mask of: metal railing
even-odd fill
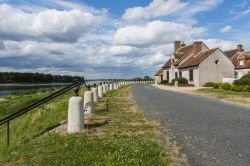
[[[33,103],[24,108],[23,108],[16,112],[11,114],[4,118],[0,120],[0,126],[1,126],[5,124],[8,126],[6,126],[7,138],[7,144],[9,147],[10,143],[10,121],[15,119],[16,118],[25,114],[26,113],[27,113],[35,108],[36,108],[44,104],[61,95],[65,93],[74,88],[76,88],[75,93],[78,93],[79,90],[80,89],[75,87],[79,87],[83,84],[85,85],[83,86],[89,87],[85,84],[87,83],[83,80],[84,81],[79,81],[72,83],[72,84],[65,87],[49,95],[48,96]]]

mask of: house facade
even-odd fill
[[[235,78],[238,79],[242,77],[242,76],[250,73],[250,51],[246,52],[244,51],[243,46],[244,45],[240,44],[238,46],[237,44],[237,49],[229,50],[224,52],[225,55],[231,60],[234,65],[235,69]]]
[[[163,80],[163,70],[164,69],[160,68],[155,75],[155,84],[160,84]]]
[[[191,44],[186,45],[180,41],[174,41],[174,48],[173,53],[171,56],[163,66],[162,69],[162,75],[163,73],[162,79],[171,82],[172,79],[182,77],[187,79],[189,84],[193,84],[195,86],[203,86],[207,82],[223,82],[226,80],[233,80],[235,75],[234,70],[234,65],[231,60],[225,53],[218,48],[209,49],[202,41],[196,41]]]

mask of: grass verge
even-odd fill
[[[248,106],[250,106],[250,92],[238,92],[227,90],[220,89],[208,88],[202,88],[195,91],[194,92],[194,93],[199,95],[211,97],[219,99],[230,102],[237,104]]]
[[[91,165],[106,165],[110,166],[115,165],[160,165],[169,165],[174,163],[176,152],[171,151],[177,150],[171,146],[168,146],[169,149],[164,148],[155,138],[159,136],[158,130],[160,126],[158,123],[152,122],[145,119],[143,113],[135,103],[132,98],[128,86],[126,86],[117,91],[111,91],[95,105],[95,111],[92,116],[89,124],[86,129],[83,129],[80,134],[67,134],[63,129],[58,132],[47,134],[23,144],[16,145],[6,149],[0,153],[0,165]],[[45,121],[51,118],[55,112],[52,113],[43,119]],[[66,105],[60,108],[62,112],[66,112]],[[107,123],[102,123],[103,119],[107,121]],[[69,96],[65,97],[67,101]],[[57,103],[55,107],[59,107]],[[41,122],[40,120],[36,124]],[[61,98],[58,102],[62,100]]]

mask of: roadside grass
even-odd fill
[[[67,110],[68,100],[72,93],[68,92],[67,94],[60,96],[46,104],[34,109],[28,113],[19,117],[15,119],[10,122],[10,144],[13,146],[17,145],[29,139],[40,132],[50,127],[58,124],[67,117]],[[44,90],[31,93],[24,93],[13,95],[8,96],[6,101],[0,103],[0,112],[1,118],[5,117],[5,116],[18,110],[46,96],[52,92],[51,90]],[[0,139],[0,152],[6,150],[6,125],[2,125],[4,126],[0,126],[0,134],[1,132]]]
[[[175,161],[174,154],[178,152],[170,152],[177,150],[173,148],[167,149],[160,145],[160,143],[154,138],[159,134],[157,130],[160,126],[158,123],[149,121],[145,119],[143,113],[135,103],[129,91],[129,86],[125,86],[119,90],[110,92],[95,105],[95,111],[92,116],[89,123],[86,128],[82,130],[80,134],[67,134],[65,130],[60,131],[47,134],[23,144],[15,145],[0,152],[0,164],[7,165],[91,165],[106,165],[110,166],[115,165],[160,165],[169,165]],[[61,112],[67,112],[67,102],[69,95],[65,97],[64,106],[60,107]],[[56,113],[50,110],[51,114],[46,116],[42,117],[44,121],[51,118]],[[62,120],[65,117],[66,113],[61,113]],[[37,121],[33,124],[42,123],[42,121]],[[58,107],[57,103],[54,109]],[[104,124],[102,120],[106,121]],[[58,109],[56,112],[60,112]]]
[[[53,91],[50,89],[44,89],[44,90],[27,92],[12,94],[5,97],[1,97],[0,108],[0,119],[4,118],[5,116],[9,115],[30,104],[44,97]]]
[[[237,92],[229,90],[218,89],[210,88],[202,88],[195,91],[193,92],[199,95],[207,96],[215,98],[220,99],[234,103],[239,104],[247,105],[250,106],[250,92]]]

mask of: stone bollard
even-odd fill
[[[93,92],[91,91],[85,91],[84,96],[84,107],[85,113],[92,113],[94,110],[94,101]]]
[[[106,91],[107,93],[109,90],[109,84],[107,84],[105,85]]]
[[[105,85],[102,85],[103,93],[103,95],[106,94],[106,89]]]
[[[76,133],[80,132],[81,129],[84,128],[84,115],[83,106],[83,102],[82,98],[77,95],[75,96],[74,96],[69,99],[68,110],[68,124],[67,129],[68,133]]]
[[[113,90],[113,86],[112,82],[109,86],[109,90],[112,91]]]
[[[95,86],[94,88],[92,88],[93,95],[94,101],[94,102],[98,102],[98,90]]]
[[[98,85],[98,97],[101,98],[103,97],[103,88],[101,84],[99,87]]]
[[[117,83],[114,83],[114,90],[117,90]]]

